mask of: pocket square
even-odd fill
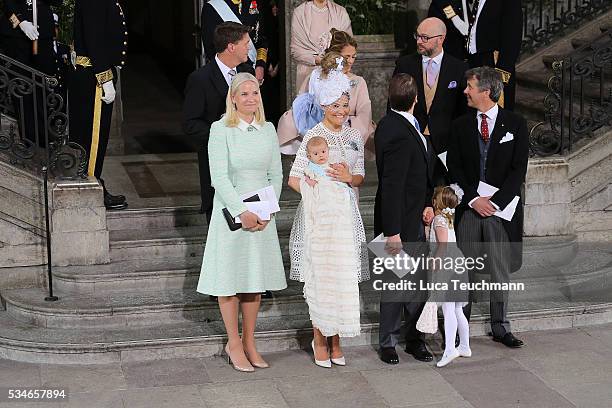
[[[457,82],[455,81],[451,81],[448,86],[448,89],[452,89],[457,87]]]
[[[502,143],[508,142],[514,139],[513,133],[507,132],[505,136],[501,139],[499,143],[501,144]]]

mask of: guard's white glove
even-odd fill
[[[38,39],[39,35],[37,28],[30,22],[26,20],[23,20],[19,25],[20,28],[29,39],[33,41]]]
[[[103,92],[102,101],[103,101],[107,104],[108,104],[112,103],[115,99],[116,93],[114,85],[112,80],[106,82],[102,84]]]
[[[461,19],[457,16],[455,15],[451,20],[454,25],[463,36],[467,36],[468,35],[469,27],[468,23]]]

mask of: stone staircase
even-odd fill
[[[607,126],[576,142],[571,153],[564,157],[568,165],[568,178],[570,185],[570,217],[578,240],[593,242],[610,242],[612,238],[612,188],[610,182],[612,178],[612,129]],[[517,67],[517,85],[516,110],[527,118],[529,128],[545,120],[544,99],[548,93],[548,83],[553,74],[552,65],[554,61],[570,54],[575,50],[588,44],[603,33],[612,31],[612,11],[609,11],[538,52],[521,60]],[[584,90],[586,97],[599,96],[599,90],[588,84]],[[612,78],[606,78],[603,85],[608,88],[612,87]]]
[[[575,231],[581,241],[612,243],[612,129],[607,128],[600,131],[598,135],[586,144],[573,152],[568,157],[571,200],[572,204],[571,213]]]
[[[68,363],[100,363],[112,361],[204,356],[220,353],[225,341],[223,325],[216,302],[195,292],[206,234],[205,218],[193,207],[139,209],[107,213],[107,227],[110,233],[110,263],[104,265],[54,267],[54,287],[60,300],[46,303],[44,285],[2,290],[1,295],[5,311],[0,311],[0,357],[22,361]],[[530,289],[513,297],[512,316],[515,331],[547,327],[564,327],[608,321],[612,316],[605,294],[594,300],[590,287],[600,288],[611,267],[607,264],[606,251],[600,247],[581,255],[573,238],[537,239],[528,240],[525,268],[515,276],[517,280],[528,282]],[[289,281],[289,288],[263,300],[257,328],[257,336],[262,352],[306,347],[312,333],[307,308],[303,300],[301,284]],[[361,285],[362,335],[347,342],[353,345],[376,344],[379,295],[367,281]],[[298,196],[290,191],[283,191],[281,213],[275,217],[286,265],[288,237]],[[367,184],[361,189],[361,209],[368,235],[372,238],[373,196],[377,182],[373,163],[369,163]],[[476,305],[471,325],[474,335],[483,335],[488,331],[486,303]],[[12,273],[36,276],[44,283],[46,270],[43,265],[12,268]],[[540,259],[544,252],[560,262],[554,265],[543,265]],[[582,260],[586,255],[593,259],[585,270]]]

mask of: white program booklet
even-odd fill
[[[381,233],[368,244],[368,246],[376,256],[376,257],[384,259],[389,258],[395,259],[399,256],[401,260],[410,258],[404,250],[401,250],[398,255],[391,255],[386,252],[385,247],[386,242],[388,238]],[[400,278],[401,278],[412,271],[411,262],[406,263],[407,268],[403,268],[403,262],[401,262],[400,265],[393,263],[391,268],[385,268],[392,271]]]
[[[270,220],[270,215],[279,211],[280,209],[276,194],[272,186],[268,186],[263,188],[245,193],[240,196],[241,200],[244,200],[255,195],[259,195],[260,201],[244,202],[245,205],[249,211],[254,213],[262,220],[266,221]],[[240,217],[235,217],[235,222],[241,222]]]
[[[516,210],[519,200],[519,196],[515,196],[513,199],[504,209],[496,211],[494,215],[499,217],[507,221],[511,221]],[[477,191],[480,196],[491,196],[495,194],[499,190],[498,188],[481,181],[480,180]]]

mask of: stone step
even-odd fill
[[[164,229],[126,229],[110,231],[110,248],[112,261],[135,259],[166,258],[195,258],[202,257],[207,230],[204,225],[187,226]],[[279,238],[281,242],[281,249],[285,250],[288,240],[294,216],[298,201],[281,202],[281,210],[275,217]],[[371,235],[373,226],[374,196],[360,198],[360,212],[367,232]]]
[[[167,289],[159,291],[147,290],[90,295],[58,293],[59,300],[55,302],[45,302],[46,292],[38,288],[3,291],[2,296],[8,315],[17,321],[39,327],[72,329],[73,328],[121,327],[146,328],[183,322],[200,322],[207,323],[221,320],[218,304],[208,296],[197,293],[194,287],[182,289]],[[264,318],[273,317],[285,317],[290,320],[293,316],[308,314],[308,310],[302,294],[302,284],[291,281],[287,289],[274,293],[273,299],[262,299],[259,316]],[[377,311],[381,293],[374,291],[368,283],[362,285],[360,296],[362,313],[366,314],[373,311]]]
[[[132,259],[117,261],[104,265],[97,265],[58,267],[53,267],[53,281],[54,287],[58,292],[88,294],[115,293],[121,291],[178,289],[188,287],[195,287],[200,273],[201,257],[189,257],[187,258]]]
[[[197,258],[202,256],[206,233],[205,227],[181,227],[173,229],[141,230],[123,230],[110,232],[110,252],[111,262],[132,259],[173,258]]]
[[[597,186],[578,200],[572,203],[572,211],[575,212],[604,211],[608,208],[612,207],[612,182],[607,184]]]
[[[10,318],[7,312],[0,312],[0,357],[21,362],[56,364],[92,364],[177,358],[196,358],[220,355],[227,340],[222,322],[216,321],[207,323],[195,322],[185,322],[169,325],[161,325],[144,329],[131,327],[84,329],[55,329],[28,325]],[[551,302],[540,302],[536,304],[511,304],[509,314],[513,332],[578,327],[607,323],[612,321],[612,304],[577,304],[569,306]],[[260,352],[274,352],[292,349],[307,349],[313,334],[308,314],[289,318],[257,318],[256,339]],[[378,317],[376,313],[362,315],[362,333],[359,337],[343,339],[345,346],[364,345],[376,345],[378,341]],[[489,330],[488,317],[485,304],[474,304],[470,327],[471,336],[484,336]]]
[[[195,206],[185,206],[183,207],[175,207],[148,209],[129,209],[121,211],[109,211],[107,214],[107,227],[109,231],[114,231],[136,229],[142,229],[146,230],[168,228],[202,226],[206,225],[206,220],[204,215],[199,213],[199,207]]]
[[[515,110],[528,119],[539,122],[544,120],[545,109],[544,108],[544,99],[547,93],[540,89],[526,86],[517,86],[515,103],[516,105]]]
[[[219,319],[216,303],[195,292],[195,276],[181,288],[147,288],[147,279],[155,280],[159,274],[155,271],[130,272],[133,282],[127,285],[131,290],[114,290],[119,281],[110,286],[106,274],[82,278],[95,288],[99,282],[98,292],[65,292],[55,290],[60,299],[56,302],[45,302],[46,291],[39,289],[19,289],[2,291],[2,298],[8,312],[16,320],[45,327],[87,328],[91,327],[152,326],[186,320],[191,321],[210,321]],[[612,275],[609,248],[600,245],[580,246],[571,239],[530,238],[525,241],[524,268],[512,275],[512,282],[521,282],[526,286],[524,291],[513,292],[512,299],[518,302],[556,301],[562,304],[585,300],[612,301],[612,282],[608,277]],[[275,293],[273,299],[265,299],[262,314],[268,316],[290,316],[304,312],[305,305],[301,293],[301,284],[289,280],[287,289]],[[371,281],[362,283],[360,287],[363,312],[376,310],[380,293],[374,287],[374,281],[380,279],[374,274]],[[193,273],[199,273],[198,269],[194,268]],[[76,274],[77,269],[70,271]],[[612,219],[611,211],[608,218]]]
[[[550,80],[554,75],[551,69],[541,69],[534,72],[517,73],[517,86],[546,91],[548,93],[548,85]],[[585,82],[584,87],[584,93],[586,99],[590,98],[599,101],[600,93],[600,86],[598,73],[594,73],[593,79]],[[574,83],[575,94],[577,97],[580,87],[580,82],[578,78],[575,78]],[[554,62],[554,56],[547,55],[543,60],[551,64]],[[605,78],[604,83],[604,89],[607,89],[612,83],[609,78]]]
[[[597,242],[608,243],[612,242],[612,211],[604,211],[583,211],[572,213],[572,219],[578,239],[587,242]]]
[[[584,198],[589,196],[589,193],[606,184],[612,177],[612,147],[612,128],[608,128],[597,131],[593,137],[584,141],[584,143],[575,147],[572,152],[567,158],[569,164],[568,175],[571,185],[571,194],[572,202],[576,202]]]

